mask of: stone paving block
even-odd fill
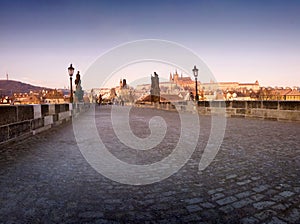
[[[253,192],[249,191],[245,191],[240,193],[239,193],[234,196],[241,199],[242,198],[243,198],[247,197],[253,194]]]
[[[253,200],[249,198],[244,198],[246,199],[243,199],[239,201],[232,203],[232,205],[233,207],[239,209],[237,208],[241,208],[254,202]]]
[[[169,205],[165,203],[165,204],[160,203],[162,204],[156,203],[151,206],[149,207],[152,209],[156,211],[163,211],[167,209]]]
[[[256,201],[260,201],[261,199],[265,198],[265,196],[261,194],[256,194],[250,197],[252,198],[252,199]]]
[[[253,204],[254,208],[258,209],[259,210],[267,208],[275,204],[275,202],[271,201],[260,201],[262,202],[258,202]]]
[[[268,185],[262,185],[252,188],[252,190],[258,193],[262,192],[266,190],[271,186]]]
[[[259,220],[253,217],[248,217],[241,219],[240,223],[243,224],[254,224],[259,223]]]
[[[215,193],[217,194],[213,194],[211,198],[213,201],[217,200],[226,196],[222,193]]]
[[[257,176],[253,177],[251,177],[251,180],[255,181],[261,179],[261,177]]]
[[[286,221],[290,223],[300,223],[300,209],[294,208],[290,210],[286,213],[283,214],[285,215],[281,217],[281,216],[279,217]]]
[[[183,218],[182,219],[183,222],[186,223],[195,222],[199,223],[199,221],[202,221],[201,215],[200,217],[198,214],[194,213],[192,214],[190,214],[186,216]],[[171,222],[167,223],[169,224]]]
[[[274,195],[276,196],[271,197],[272,200],[277,202],[281,202],[281,201],[285,200],[285,198],[279,195]]]
[[[300,193],[300,187],[294,187],[294,191],[297,193]]]
[[[190,199],[186,199],[185,202],[187,202],[189,204],[194,204],[198,203],[203,202],[203,198],[192,198]]]
[[[162,196],[169,196],[174,195],[177,193],[174,191],[168,191],[163,193],[162,192]]]
[[[246,175],[242,175],[244,176],[239,176],[237,179],[240,181],[242,181],[248,178],[248,176]]]
[[[204,208],[213,208],[216,206],[214,204],[207,202],[203,203],[201,203],[200,206]]]
[[[174,198],[170,196],[168,197],[163,197],[158,199],[159,204],[160,203],[169,202],[171,202]]]
[[[119,224],[119,222],[107,219],[100,219],[98,218],[94,220],[93,223],[98,224]],[[76,223],[76,221],[73,222]]]
[[[229,213],[230,213],[235,210],[234,209],[231,205],[226,205],[224,206],[218,208],[218,209],[226,214]]]
[[[226,213],[226,214],[231,212],[235,209],[230,205],[225,205],[227,206],[223,206],[218,209],[225,213]]]
[[[213,219],[217,224],[219,219],[220,220],[219,212],[215,211],[217,210],[211,209],[206,209],[202,211],[201,214],[202,219],[207,222],[211,222]]]
[[[203,210],[200,206],[196,205],[190,205],[186,206],[186,208],[190,213],[197,212]]]
[[[277,217],[272,217],[270,221],[264,223],[269,224],[288,224]]]
[[[243,185],[253,182],[249,179],[243,181],[237,182],[237,185],[241,185],[239,186]]]
[[[277,213],[275,211],[271,210],[265,210],[261,212],[255,214],[254,216],[260,220],[264,220],[277,215]]]
[[[85,212],[80,213],[77,215],[81,218],[99,218],[104,217],[104,214],[102,212],[94,211],[87,211]]]
[[[272,209],[276,210],[280,210],[283,211],[287,209],[287,207],[288,209],[290,205],[285,203],[286,204],[279,203],[281,204],[277,204],[273,206],[272,205]]]
[[[279,184],[279,185],[275,187],[275,189],[279,189],[278,190],[291,188],[291,185],[284,183],[283,183]]]
[[[208,194],[213,195],[211,194],[215,194],[215,193],[224,191],[224,188],[216,188],[218,189],[213,189],[208,191]]]
[[[140,213],[135,213],[134,218],[134,220],[153,220],[154,218],[154,216],[149,212],[138,212]],[[123,214],[121,214],[121,217],[125,215]]]
[[[117,204],[121,203],[122,199],[118,199],[114,198],[116,199],[108,199],[104,200],[104,203],[113,204]]]
[[[267,190],[263,193],[267,196],[272,196],[278,193],[278,191],[274,189],[269,189]]]
[[[237,175],[235,174],[231,174],[227,176],[226,175],[226,179],[233,179],[237,177]]]
[[[278,194],[281,196],[284,197],[290,197],[296,193],[289,191],[284,191]]]
[[[227,191],[223,193],[226,193],[228,195],[233,195],[237,194],[243,190],[241,186],[233,188],[232,188],[228,190],[225,190]]]
[[[174,216],[178,218],[182,217],[186,215],[187,215],[187,210],[184,208],[179,208],[181,209],[175,208],[177,209],[172,210],[174,209],[171,210],[171,209],[164,211],[164,213],[167,217],[171,217]],[[194,214],[196,214],[195,212]]]
[[[227,197],[223,199],[217,200],[216,202],[220,205],[222,206],[223,205],[229,204],[237,200],[234,196],[230,196],[228,197]]]

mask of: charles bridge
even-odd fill
[[[17,106],[0,107],[1,116],[0,125],[0,180],[0,223],[7,223],[300,223],[300,138],[300,102],[263,101],[251,102],[240,102],[200,102],[198,107],[184,103],[176,106],[193,119],[196,111],[200,122],[200,135],[194,153],[181,169],[168,178],[148,185],[134,185],[118,183],[96,172],[86,160],[79,149],[73,127],[72,117],[80,120],[84,114],[93,109],[93,105],[74,104]],[[148,121],[154,116],[162,117],[167,125],[166,140],[154,148],[146,151],[134,150],[120,142],[114,132],[111,114],[112,106],[103,106],[95,107],[94,118],[99,135],[103,142],[114,156],[130,164],[148,164],[158,161],[172,153],[180,134],[180,126],[178,114],[173,104],[158,104],[133,107],[130,113],[130,123],[133,133],[144,139],[150,134]],[[199,162],[207,144],[210,134],[212,116],[220,116],[223,103],[226,120],[226,130],[220,149],[211,164],[204,170],[198,170]],[[122,114],[118,114],[118,119],[122,119]]]

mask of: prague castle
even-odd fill
[[[259,82],[257,80],[253,83],[248,83],[228,82],[215,82],[211,81],[210,83],[202,83],[198,81],[199,90],[204,91],[213,91],[220,90],[224,91],[243,90],[251,90],[255,92],[260,90]],[[195,81],[192,80],[191,77],[183,77],[183,75],[179,76],[176,69],[176,71],[174,74],[170,73],[170,76],[169,81],[185,89],[187,89],[194,90],[195,86]]]

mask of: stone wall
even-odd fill
[[[254,118],[274,120],[291,121],[300,121],[300,101],[199,101],[197,106],[193,101],[184,101],[186,102],[166,103],[158,103],[150,105],[137,105],[135,106],[150,107],[160,109],[173,111],[177,110],[195,112],[197,111],[198,113],[203,115],[222,114],[228,117],[239,117]]]
[[[226,107],[226,115],[232,117],[242,117],[257,118],[275,120],[298,121],[300,121],[300,101],[239,101],[231,101]]]
[[[10,140],[15,140],[19,138],[30,136],[40,132],[48,129],[52,127],[63,123],[71,119],[72,116],[77,114],[84,110],[88,105],[81,103],[83,104],[53,104],[31,105],[22,105],[4,106],[0,106],[0,144],[6,142]]]

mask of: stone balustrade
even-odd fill
[[[86,109],[89,105],[81,103],[83,104],[53,104],[31,105],[22,105],[0,106],[0,144],[12,140],[32,135],[48,129],[54,126],[59,125],[71,119],[71,117],[78,114]],[[181,101],[183,102],[169,103],[142,104],[134,105],[138,107],[147,107],[171,111],[182,110],[180,111],[197,112],[202,115],[224,115],[228,117],[237,117],[254,118],[283,121],[300,121],[300,101],[199,101],[197,106],[193,101]]]
[[[0,106],[0,144],[7,141],[29,136],[40,132],[48,129],[52,127],[63,123],[71,119],[72,116],[77,114],[81,112],[88,105],[81,103],[83,104],[53,104],[31,105],[8,105]]]
[[[223,114],[228,117],[238,117],[255,118],[272,120],[285,121],[300,121],[300,101],[199,101],[197,106],[193,101],[181,101],[183,102],[169,103],[165,102],[161,103],[151,104],[141,104],[135,106],[144,107],[148,107],[160,109],[165,110],[177,110],[195,112],[196,110],[199,114],[206,115],[219,114]]]

